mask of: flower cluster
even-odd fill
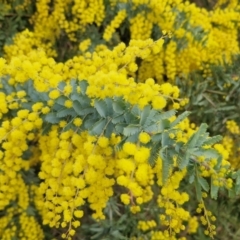
[[[136,230],[153,240],[168,239],[187,240],[187,235],[196,233],[200,223],[206,227],[205,234],[212,237],[216,234],[215,217],[206,207],[203,199],[207,197],[216,198],[219,188],[234,191],[233,171],[232,167],[238,168],[239,158],[235,156],[239,149],[234,143],[234,139],[239,133],[238,123],[230,119],[226,123],[226,128],[229,132],[220,144],[218,137],[209,138],[204,125],[198,127],[187,118],[187,111],[176,117],[176,111],[188,103],[188,99],[181,96],[180,88],[174,84],[175,79],[188,79],[187,75],[197,70],[205,76],[211,75],[211,66],[230,64],[234,54],[239,52],[237,36],[239,24],[239,8],[233,2],[224,10],[218,7],[210,12],[182,0],[163,1],[133,0],[130,5],[126,0],[112,1],[108,7],[103,0],[82,1],[78,0],[38,0],[35,13],[31,18],[33,32],[27,29],[13,37],[13,44],[4,46],[5,55],[0,61],[0,236],[2,240],[18,239],[45,239],[43,228],[58,229],[49,235],[70,240],[82,230],[82,226],[90,221],[112,221],[113,213],[106,214],[109,202],[114,199],[120,207],[120,215],[127,213],[136,218]],[[181,187],[194,182],[196,186],[196,197],[199,202],[194,213],[188,208],[192,190]],[[74,52],[74,56],[62,63],[57,60],[63,58],[65,49]],[[62,39],[67,39],[61,51],[57,47]],[[24,1],[22,9],[26,8],[28,1]],[[226,47],[226,43],[231,44],[231,48]],[[133,234],[132,239],[139,236]],[[219,5],[225,4],[224,0]]]
[[[170,1],[164,0],[161,5],[156,1],[132,1],[130,5],[126,0],[112,1],[111,6],[105,5],[104,1],[100,0],[82,1],[55,1],[51,4],[46,0],[41,0],[36,3],[36,11],[30,21],[33,26],[33,32],[30,33],[25,31],[16,35],[13,45],[5,46],[5,51],[7,55],[16,54],[27,51],[31,48],[43,48],[47,52],[48,56],[56,56],[57,52],[54,49],[58,40],[63,37],[62,30],[68,37],[70,42],[65,43],[75,49],[86,39],[86,35],[94,32],[95,36],[93,47],[94,50],[103,42],[99,40],[103,39],[108,47],[120,43],[120,39],[125,38],[126,33],[124,29],[129,24],[130,39],[145,40],[153,36],[156,39],[160,37],[162,29],[174,35],[170,42],[166,42],[162,56],[154,57],[151,55],[142,62],[139,67],[144,73],[146,64],[151,70],[148,77],[156,78],[161,83],[166,77],[173,82],[175,76],[180,76],[185,78],[190,72],[197,70],[201,70],[206,76],[211,74],[210,66],[217,65],[231,64],[233,55],[239,52],[237,36],[239,24],[239,7],[234,3],[229,3],[225,9],[221,9],[221,4],[212,11],[198,8],[195,4],[191,4],[187,1],[178,0]],[[139,79],[143,81],[146,77],[140,73]],[[93,26],[97,26],[104,30],[96,31]],[[158,68],[153,67],[156,61],[158,61]],[[62,48],[58,54],[64,55]],[[116,35],[113,41],[111,41],[114,32]],[[225,47],[229,44],[231,48]],[[22,5],[26,6],[27,1]],[[167,59],[161,62],[161,59]]]
[[[111,22],[110,25],[108,25],[104,32],[103,37],[106,41],[109,41],[111,38],[113,34],[123,21],[126,17],[126,10],[122,10],[118,12],[118,13]]]
[[[187,103],[186,99],[179,99],[180,89],[169,83],[157,84],[151,77],[143,83],[136,83],[132,77],[128,77],[128,73],[136,71],[132,65],[137,57],[143,59],[153,53],[159,54],[164,40],[148,40],[132,40],[127,48],[123,43],[116,46],[113,50],[101,49],[95,53],[85,53],[85,57],[79,56],[64,63],[58,63],[41,52],[33,51],[28,54],[12,57],[8,64],[1,59],[1,74],[9,77],[8,82],[6,78],[2,78],[2,88],[1,100],[4,107],[2,111],[0,132],[1,146],[1,182],[0,189],[2,198],[0,202],[3,211],[13,201],[17,202],[18,208],[21,213],[20,222],[24,222],[27,217],[31,223],[32,216],[24,215],[21,209],[27,209],[32,202],[22,200],[29,199],[29,191],[21,177],[21,171],[28,171],[38,163],[40,168],[38,176],[42,182],[34,189],[34,203],[43,220],[43,224],[47,224],[52,228],[62,229],[61,237],[71,239],[81,226],[87,206],[91,209],[93,219],[102,220],[106,218],[104,211],[111,197],[117,194],[119,188],[119,201],[128,208],[132,214],[136,215],[143,212],[147,203],[155,200],[159,215],[146,224],[139,222],[139,227],[143,232],[147,231],[152,239],[170,238],[177,239],[181,231],[185,231],[187,223],[190,234],[195,232],[197,224],[194,217],[183,207],[189,200],[189,193],[180,191],[180,184],[186,176],[188,170],[178,168],[176,155],[170,157],[174,164],[168,169],[164,171],[164,160],[158,157],[153,167],[148,163],[152,153],[152,136],[158,132],[148,130],[140,132],[137,141],[126,141],[123,136],[124,133],[112,134],[108,137],[103,134],[108,125],[104,126],[100,135],[92,135],[90,129],[84,130],[86,116],[82,118],[81,114],[71,119],[72,109],[76,110],[76,100],[83,92],[89,99],[92,109],[97,108],[94,99],[112,99],[120,97],[132,106],[138,106],[140,111],[149,106],[157,113],[166,107],[169,99],[173,102],[172,106],[174,110]],[[217,159],[201,156],[194,160],[202,178],[213,178],[215,186],[232,187],[232,179],[225,177],[229,172],[229,164],[226,159],[222,161],[221,168],[217,169]],[[179,122],[169,134],[169,140],[185,145],[198,129],[186,119]],[[77,76],[79,84],[86,78],[88,84],[85,90],[83,85],[72,86],[71,76]],[[66,116],[65,120],[54,120],[53,114],[58,106],[62,106],[63,111],[55,116]],[[31,102],[38,97],[25,89],[26,84],[30,84],[32,90],[41,96],[42,101]],[[42,134],[48,120],[51,124],[48,134]],[[169,115],[169,124],[177,120],[174,115]],[[154,229],[156,222],[160,222],[163,230]],[[5,119],[9,112],[14,113],[10,119]],[[124,141],[121,149],[115,146]],[[38,229],[38,223],[33,221],[34,228]],[[163,174],[169,174],[168,179],[164,180]],[[6,86],[13,91],[5,93]],[[100,116],[104,115],[103,110],[98,109]],[[69,121],[74,125],[68,130]],[[219,145],[214,146],[221,153]],[[21,237],[26,234],[24,228]],[[29,77],[34,81],[29,83]],[[3,234],[9,234],[4,229]]]

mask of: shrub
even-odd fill
[[[0,239],[152,239],[204,239],[204,234],[210,238],[225,236],[227,231],[218,230],[215,223],[219,214],[224,221],[225,217],[216,212],[217,204],[222,204],[225,200],[238,195],[240,187],[237,153],[239,129],[239,114],[230,112],[238,109],[238,42],[239,4],[221,2],[211,11],[180,0],[166,1],[105,1],[100,0],[84,1],[50,1],[40,0],[35,3],[30,1],[6,1],[0,5],[4,10],[1,16],[4,28],[15,29],[12,22],[7,26],[10,15],[19,16],[16,20],[19,32],[10,30],[9,39],[3,38],[1,42],[4,54],[0,61],[1,86],[0,91],[0,143]],[[231,237],[237,237],[236,228],[239,216],[234,215],[235,219]],[[210,137],[206,123],[210,125],[209,132],[215,136]],[[216,120],[211,116],[214,109]],[[231,209],[235,209],[233,198]],[[218,134],[223,134],[223,140]]]

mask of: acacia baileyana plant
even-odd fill
[[[219,193],[227,199],[240,194],[240,173],[237,154],[239,150],[237,138],[240,133],[238,112],[233,115],[224,113],[237,107],[238,71],[229,67],[233,64],[239,51],[238,34],[240,11],[237,1],[220,1],[211,12],[185,1],[175,0],[111,1],[94,0],[68,1],[59,0],[19,1],[11,0],[0,3],[0,67],[0,238],[4,240],[24,239],[33,240],[54,239],[139,240],[143,239],[160,240],[179,240],[213,238],[222,231],[217,228],[217,217],[214,209]],[[219,136],[209,136],[206,122],[213,118],[208,103],[213,103],[217,112],[225,112],[219,117],[215,117],[217,123],[209,131],[225,133],[223,139]],[[235,105],[228,107],[228,101]],[[192,112],[184,111],[184,106]]]
[[[0,136],[1,142],[0,201],[1,211],[5,213],[1,220],[1,235],[3,239],[11,239],[14,235],[18,238],[44,239],[44,225],[57,230],[51,234],[56,237],[60,236],[68,239],[81,236],[81,230],[90,217],[98,221],[112,220],[114,214],[135,216],[135,227],[138,231],[117,229],[117,225],[109,226],[108,236],[118,239],[129,237],[133,239],[144,234],[152,239],[186,239],[183,234],[191,234],[197,231],[198,223],[197,217],[187,210],[189,199],[188,189],[182,191],[181,184],[187,181],[190,189],[193,183],[199,205],[196,210],[202,223],[206,226],[205,234],[213,237],[216,233],[215,218],[204,204],[204,197],[216,199],[220,188],[224,188],[234,192],[235,184],[238,189],[239,181],[233,182],[236,173],[232,172],[230,164],[216,148],[214,144],[221,140],[221,136],[209,137],[206,123],[189,132],[185,130],[189,124],[187,118],[189,111],[176,116],[176,109],[164,110],[170,98],[174,103],[184,103],[188,100],[179,98],[179,89],[169,83],[157,84],[150,78],[143,83],[136,83],[128,75],[129,64],[136,58],[147,57],[156,46],[161,51],[162,39],[154,42],[150,39],[146,41],[131,41],[128,48],[122,43],[112,50],[104,50],[88,55],[85,61],[80,57],[65,64],[57,63],[40,52],[34,51],[29,54],[13,58],[8,64],[1,58],[1,121]],[[66,67],[78,77],[61,81],[61,73]],[[106,234],[99,228],[93,228],[98,239]],[[148,209],[149,204],[154,205],[154,211]],[[148,212],[147,220],[142,217]],[[105,64],[106,57],[109,62]]]

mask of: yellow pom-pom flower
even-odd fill
[[[64,104],[65,107],[70,108],[73,106],[73,102],[70,100],[66,100]]]
[[[82,124],[82,119],[80,118],[75,118],[73,122],[74,125],[78,127],[80,127]]]
[[[139,138],[140,142],[145,144],[149,142],[150,140],[150,135],[148,133],[144,132],[142,132],[141,134],[140,132]]]
[[[60,96],[60,92],[57,90],[52,90],[49,94],[49,98],[52,99],[56,99]]]

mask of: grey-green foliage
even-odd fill
[[[109,199],[109,200],[105,209],[104,210],[104,214],[106,215],[106,219],[99,222],[95,222],[90,225],[83,225],[79,232],[79,236],[83,235],[87,236],[91,236],[92,240],[104,239],[105,240],[128,240],[132,236],[139,236],[140,234],[137,228],[138,217],[133,215],[126,206],[124,209],[124,213],[122,213],[123,209],[119,206],[117,197],[113,197]]]
[[[181,89],[184,94],[184,97],[189,97],[189,103],[185,108],[193,113],[190,118],[194,123],[199,124],[203,122],[207,123],[209,125],[209,129],[213,135],[221,133],[222,134],[226,134],[226,120],[235,120],[239,125],[240,121],[240,80],[234,80],[235,77],[239,76],[240,72],[240,66],[239,68],[240,59],[239,57],[235,57],[232,65],[225,65],[224,67],[216,66],[210,66],[212,74],[212,76],[204,77],[201,71],[191,73],[188,77],[181,76],[176,78],[176,83]],[[191,83],[193,80],[194,84]]]
[[[12,43],[14,35],[19,32],[24,30],[25,29],[30,27],[29,20],[30,17],[33,12],[34,6],[34,1],[26,6],[25,9],[19,8],[19,6],[24,2],[22,1],[17,0],[13,0],[11,1],[0,1],[0,57],[4,56],[3,55],[3,48],[4,46]]]
[[[55,100],[50,112],[42,116],[44,123],[43,135],[47,133],[51,126],[57,124],[63,120],[67,121],[67,125],[61,131],[65,131],[72,129],[79,132],[86,131],[93,135],[110,137],[112,133],[122,136],[122,141],[115,147],[120,150],[125,142],[130,142],[137,143],[141,132],[146,132],[151,135],[151,141],[145,145],[151,149],[151,156],[149,159],[149,164],[154,165],[157,157],[161,157],[163,164],[162,179],[164,183],[167,180],[174,163],[176,157],[178,169],[183,169],[190,166],[195,166],[189,168],[189,183],[195,182],[198,197],[200,200],[202,189],[206,191],[210,190],[209,182],[200,176],[198,168],[198,164],[197,157],[204,156],[206,161],[215,158],[218,162],[216,168],[216,172],[220,168],[222,157],[215,150],[205,148],[205,146],[213,144],[221,140],[221,136],[209,137],[206,124],[202,124],[199,128],[186,143],[177,141],[169,135],[174,134],[181,130],[176,126],[183,121],[190,113],[187,111],[177,116],[171,123],[169,119],[176,114],[175,110],[166,111],[153,109],[149,104],[142,109],[136,105],[132,105],[120,97],[107,98],[103,99],[90,99],[86,94],[88,84],[86,80],[79,81],[73,78],[70,82],[73,90],[71,94],[67,97],[62,95]],[[45,105],[49,99],[48,93],[40,93],[35,90],[32,81],[28,81],[22,85],[13,86],[9,85],[7,79],[2,79],[3,89],[1,90],[7,93],[19,90],[25,90],[27,93],[27,103],[22,103],[22,108],[31,110],[32,105],[37,102],[43,102]],[[80,117],[83,121],[81,127],[77,127],[72,123],[76,117]],[[218,188],[211,183],[211,196],[216,199]],[[73,107],[68,109],[65,105],[65,101],[69,99],[73,102]],[[57,87],[62,91],[67,84],[61,81]],[[16,111],[12,111],[11,114],[16,116]],[[77,91],[79,85],[81,92]],[[240,183],[237,178],[238,187]]]

